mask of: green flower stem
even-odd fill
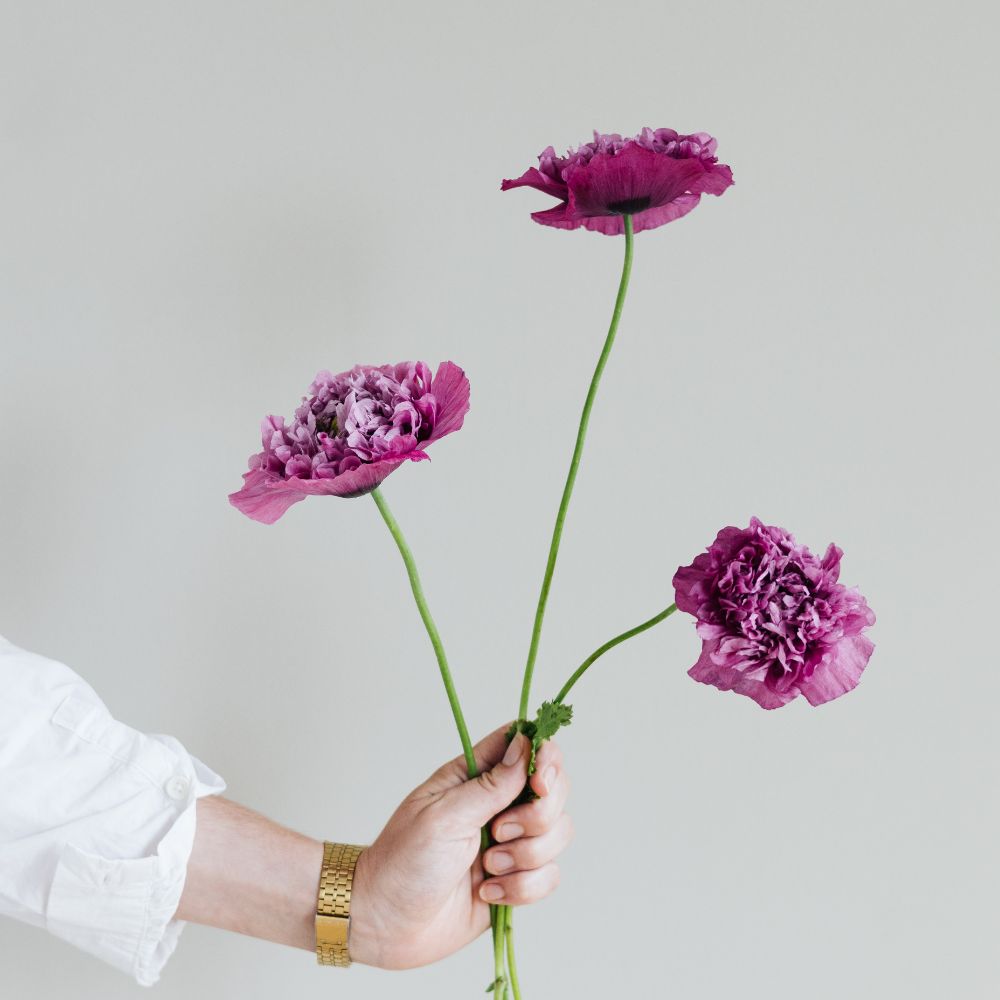
[[[506,1000],[507,994],[507,983],[505,973],[505,966],[504,945],[506,937],[506,924],[509,907],[499,905],[496,909],[496,918],[493,935],[494,953],[494,1000]]]
[[[555,703],[562,703],[572,688],[592,664],[611,649],[630,638],[639,634],[651,628],[671,615],[677,610],[677,605],[672,603],[669,607],[650,619],[626,631],[606,642],[585,659],[572,675],[555,698]]]
[[[496,953],[498,934],[498,923],[500,911],[505,908],[495,904],[490,904],[489,907],[492,939],[494,947],[494,954]],[[492,844],[492,840],[489,830],[489,825],[482,827],[481,834],[481,854],[484,854]]]
[[[576,441],[551,540],[546,567],[537,605],[529,650],[524,673],[518,718],[523,720],[527,717],[532,680],[545,611],[569,503],[572,495],[583,450],[591,412],[603,373],[615,339],[628,287],[633,257],[633,222],[631,214],[624,217],[625,253],[621,279],[608,333],[594,372],[582,411]]]
[[[399,550],[405,565],[414,599],[433,648],[461,742],[469,777],[475,777],[478,773],[470,737],[451,674],[442,642],[427,603],[413,556],[398,524],[392,514],[380,490],[376,488],[371,494]]]
[[[376,488],[371,494],[399,550],[406,568],[413,595],[420,615],[433,647],[462,746],[469,777],[475,777],[478,773],[471,741],[440,636],[425,597],[414,558],[401,530],[380,490]],[[508,954],[512,954],[512,944],[506,936],[506,921],[509,907],[490,905],[490,913],[494,947],[495,981],[503,980],[504,976],[504,946],[507,942]],[[484,827],[481,833],[481,844],[484,852],[490,845],[489,828]],[[505,1000],[507,988],[504,984],[495,1000]]]
[[[512,920],[512,908],[504,907],[507,911],[505,931],[508,974],[513,1000],[521,1000],[521,996],[515,956]]]

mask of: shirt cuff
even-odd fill
[[[112,753],[158,797],[160,837],[149,848],[155,852],[143,857],[119,858],[91,852],[69,842],[64,846],[57,865],[46,909],[48,931],[132,975],[141,986],[154,985],[177,944],[185,923],[174,919],[185,882],[186,872],[195,837],[197,799],[224,791],[225,782],[169,736],[144,736],[72,698],[63,704],[54,722],[73,730],[78,737],[124,754]]]

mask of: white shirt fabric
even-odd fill
[[[184,923],[174,920],[194,839],[197,798],[224,791],[224,780],[191,756],[174,737],[142,734],[115,720],[92,688],[66,666],[22,650],[0,637],[0,913],[40,927],[132,975],[141,985],[153,985],[176,946]]]

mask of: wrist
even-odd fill
[[[352,964],[356,943],[353,939],[354,909],[354,888],[357,865],[366,848],[358,845],[325,842],[317,892],[314,923],[317,960],[319,964],[345,968]],[[362,942],[362,954],[366,953]]]
[[[381,954],[380,937],[377,931],[378,924],[373,903],[373,886],[375,871],[375,860],[373,852],[370,847],[360,855],[355,866],[351,899],[351,911],[349,941],[348,946],[352,962],[381,968]]]

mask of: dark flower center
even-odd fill
[[[639,197],[611,203],[607,206],[609,211],[616,214],[625,215],[629,215],[637,213],[649,208],[651,201],[650,197]]]

